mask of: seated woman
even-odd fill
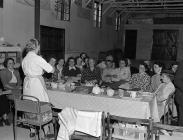
[[[80,58],[79,56],[75,58],[76,65],[74,66],[80,69],[80,71],[83,71],[83,59],[82,61],[81,56]]]
[[[6,125],[10,125],[10,123],[8,119],[8,113],[10,112],[10,108],[8,99],[7,99],[6,95],[3,95],[3,90],[2,92],[3,87],[1,81],[0,82],[0,126]]]
[[[115,72],[113,60],[113,58],[111,55],[106,57],[106,62],[105,63],[106,67],[103,69],[102,76],[102,81],[105,83],[111,83],[113,81],[113,77],[117,77],[113,75],[115,74]]]
[[[60,60],[59,58],[58,64],[56,66],[55,70],[53,74],[53,81],[58,81],[62,79],[63,77],[63,70],[65,62],[63,58],[61,58]]]
[[[45,80],[45,81],[49,81],[53,80],[53,73],[49,73],[45,72],[43,75],[43,76]],[[54,57],[50,57],[48,62],[51,66],[55,68],[56,60]]]
[[[83,61],[83,67],[84,69],[89,67],[89,57],[85,57]]]
[[[128,85],[129,79],[130,81],[131,75],[130,69],[131,68],[127,67],[127,61],[124,59],[120,59],[119,64],[119,68],[117,68],[114,70],[114,74],[112,80],[113,82],[114,83],[109,86],[114,89],[118,89],[120,85],[120,88],[125,88],[126,84]]]
[[[149,91],[150,89],[150,76],[146,73],[147,67],[148,66],[144,63],[141,63],[139,66],[139,73],[135,74],[133,74],[131,78],[129,84],[130,82],[130,87],[131,89],[135,88],[139,89],[143,91]]]
[[[129,81],[131,77],[131,74],[130,69],[131,68],[127,67],[127,62],[123,59],[122,58],[119,62],[119,68],[116,68],[115,71],[116,78],[113,78],[114,81],[122,81],[120,80],[125,81]]]
[[[81,72],[79,68],[75,67],[75,62],[73,57],[69,57],[71,58],[68,58],[67,66],[65,68],[64,66],[63,73],[65,79],[66,79],[75,77],[75,79],[79,80],[81,76]]]
[[[5,90],[11,90],[13,94],[21,94],[21,89],[22,89],[21,85],[21,81],[19,71],[14,69],[14,59],[12,58],[7,58],[4,62],[5,69],[2,70],[0,74],[1,79],[3,86]]]
[[[153,92],[157,90],[158,86],[162,83],[161,80],[161,75],[160,75],[163,68],[163,64],[159,62],[155,62],[153,66],[153,68],[155,73],[151,78],[151,91]]]
[[[131,60],[128,58],[127,57],[125,61],[127,62],[127,65],[125,66],[129,67],[131,74],[133,74],[138,73],[138,69],[136,67],[132,66]]]
[[[173,73],[174,76],[178,68],[178,62],[174,62],[171,67],[171,70]]]
[[[153,66],[151,61],[150,60],[146,60],[143,62],[147,65],[147,69],[146,73],[151,77],[154,75]]]
[[[112,66],[109,67],[115,68],[115,66],[114,59],[112,55],[107,55],[105,59],[101,60],[97,65],[97,67],[99,67],[101,71],[102,71],[108,67],[107,64],[108,66],[107,61],[111,61],[112,65]],[[111,64],[110,63],[110,65],[111,65]]]
[[[163,71],[161,76],[162,80],[162,82],[159,86],[157,90],[156,89],[155,94],[157,98],[158,107],[159,117],[161,118],[163,116],[164,112],[165,103],[169,95],[174,93],[175,92],[175,88],[172,82],[172,81],[171,77],[172,79],[173,75],[171,72],[172,71],[167,70],[165,71]]]
[[[101,80],[101,75],[100,70],[99,68],[95,66],[95,60],[93,58],[89,58],[89,67],[83,70],[81,77],[81,82],[83,83],[90,84],[88,83],[95,84],[99,84]]]
[[[88,56],[85,52],[81,52],[83,53],[80,53],[80,57],[84,63],[84,59],[88,57]]]

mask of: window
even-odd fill
[[[115,22],[115,30],[118,31],[119,31],[121,22],[121,15],[119,11],[116,11]]]
[[[62,20],[69,21],[70,19],[70,8],[71,0],[56,0],[54,9],[56,13],[56,18],[60,20]]]
[[[93,18],[94,26],[98,28],[101,28],[102,22],[102,4],[97,2],[94,2],[93,9]]]
[[[151,55],[151,59],[154,60],[171,60],[175,61],[177,57],[177,50],[179,42],[178,43],[179,35],[179,30],[173,30],[165,29],[161,30],[157,29],[154,29],[153,32],[153,42]]]
[[[0,0],[0,8],[3,8],[3,0]]]

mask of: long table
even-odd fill
[[[113,115],[125,117],[136,118],[144,119],[148,119],[149,117],[153,118],[154,122],[159,122],[159,118],[158,113],[156,101],[146,102],[148,101],[132,100],[120,98],[114,98],[102,96],[96,96],[92,95],[75,93],[71,93],[55,90],[48,90],[48,95],[51,103],[57,108],[62,109],[66,107],[71,107],[75,108],[79,110],[98,111],[101,111],[108,112]]]

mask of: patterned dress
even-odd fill
[[[101,76],[100,69],[98,67],[94,68],[94,69],[92,72],[90,68],[87,68],[82,72],[81,81],[82,82],[84,83],[85,81],[89,81],[88,82],[93,80],[97,80],[98,84],[99,83],[101,79]]]
[[[144,73],[141,74],[139,73],[135,74],[133,74],[130,80],[130,87],[133,88],[139,88],[144,91],[150,91],[150,76],[148,74]]]

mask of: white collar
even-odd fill
[[[13,70],[8,69],[9,71],[13,73],[14,72],[14,68]]]
[[[73,67],[69,66],[69,70],[73,70],[72,69],[76,70],[76,67],[74,65]]]

